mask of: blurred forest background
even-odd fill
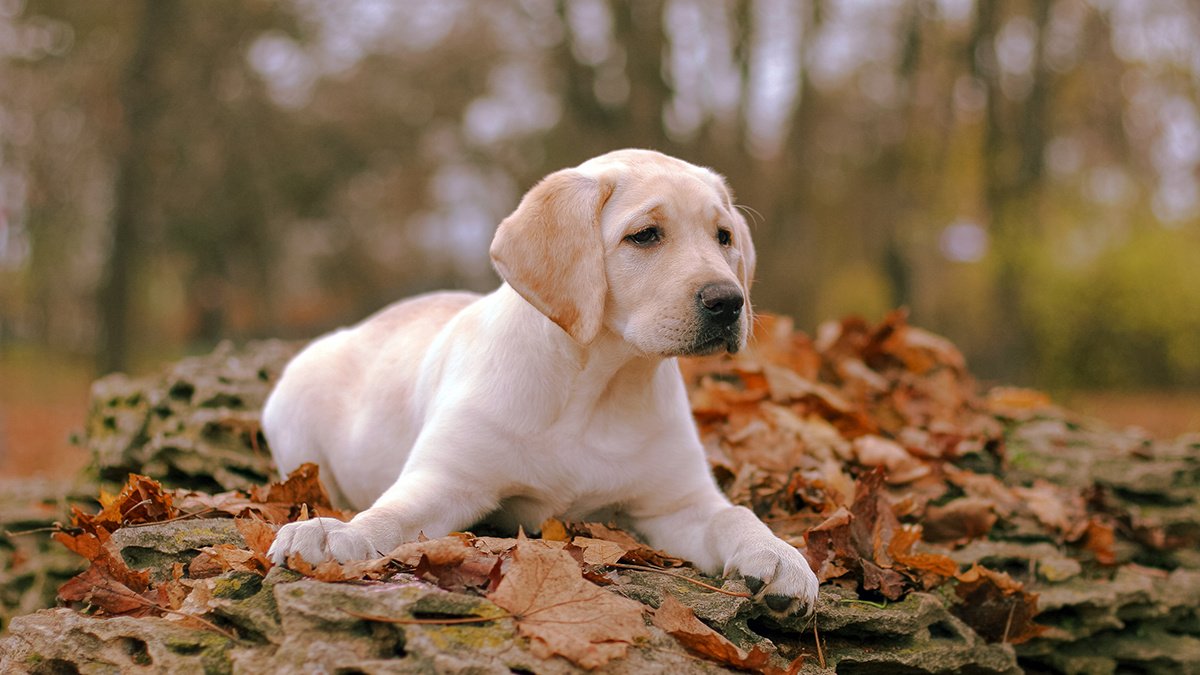
[[[497,283],[486,253],[494,227],[542,174],[619,147],[651,147],[721,171],[757,219],[757,308],[793,315],[802,329],[850,312],[876,319],[892,306],[909,306],[914,322],[954,339],[982,378],[1072,392],[1138,390],[1137,400],[1096,397],[1094,407],[1135,422],[1166,414],[1163,433],[1200,427],[1200,7],[1192,0],[345,0],[140,1],[0,0],[0,473],[19,449],[37,465],[53,464],[70,428],[80,426],[90,378],[116,369],[140,372],[224,338],[308,337],[357,319],[399,297],[444,286],[488,290]]]

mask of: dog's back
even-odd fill
[[[420,430],[412,394],[417,384],[422,358],[446,324],[480,295],[463,292],[437,292],[410,298],[390,305],[355,326],[330,333],[312,342],[289,363],[263,409],[262,427],[278,469],[284,476],[306,461],[321,465],[321,477],[336,502],[359,509],[366,508],[400,474],[406,454]],[[375,406],[386,406],[398,424],[392,425],[403,437],[366,439],[357,421]],[[353,466],[356,459],[394,471],[386,475],[375,474],[377,485],[358,485],[348,472],[339,477],[338,466]],[[386,462],[372,456],[383,446],[395,454]],[[386,373],[389,380],[384,387],[372,382],[377,373]],[[336,448],[339,462],[328,462],[329,453]],[[379,392],[380,401],[369,394],[373,390]]]

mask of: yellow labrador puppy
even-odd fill
[[[285,473],[305,462],[316,462],[335,497],[363,511],[347,523],[324,517],[281,527],[269,555],[281,565],[295,552],[310,562],[371,558],[419,535],[438,537],[485,519],[515,529],[518,524],[535,531],[550,516],[578,519],[618,516],[656,547],[690,560],[709,573],[740,571],[774,610],[812,612],[819,584],[802,554],[777,537],[748,509],[732,505],[714,484],[697,434],[675,356],[737,351],[746,342],[750,319],[746,299],[756,259],[747,224],[734,207],[722,176],[651,150],[620,150],[549,175],[525,195],[515,212],[500,224],[489,252],[505,283],[488,295],[443,291],[398,302],[356,326],[317,339],[289,364],[263,411],[263,427],[279,469]]]

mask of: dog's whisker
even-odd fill
[[[757,210],[747,205],[739,204],[734,204],[734,207],[752,216],[752,221],[756,226],[761,222],[765,222],[765,217]]]

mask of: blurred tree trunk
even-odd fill
[[[1028,92],[1022,100],[1012,101],[1003,91],[1001,80],[1003,76],[995,50],[996,36],[1002,27],[1004,3],[997,0],[981,0],[977,6],[976,23],[968,46],[974,75],[986,87],[985,131],[982,161],[984,207],[989,216],[996,264],[994,288],[996,343],[990,355],[996,362],[984,365],[984,371],[1022,381],[1028,380],[1033,346],[1032,334],[1023,309],[1025,291],[1022,276],[1027,271],[1026,248],[1039,231],[1039,199],[1047,131],[1050,90],[1049,74],[1044,65],[1045,36],[1049,15],[1050,2],[1031,2],[1036,30],[1035,53]]]
[[[817,141],[820,130],[822,98],[812,83],[804,59],[808,36],[818,34],[821,29],[823,10],[821,3],[804,2],[800,4],[797,50],[795,57],[800,64],[795,109],[789,121],[780,154],[761,169],[755,185],[734,186],[738,193],[738,199],[763,212],[763,222],[755,229],[754,238],[758,254],[755,300],[763,309],[791,314],[799,326],[812,327],[821,319],[811,299],[817,297],[823,270],[820,263],[826,255],[823,245],[827,232],[836,226],[821,221],[816,212],[813,178],[820,160]]]
[[[112,223],[112,237],[103,280],[98,295],[98,315],[100,323],[100,340],[97,362],[99,372],[104,373],[128,368],[130,329],[137,262],[139,258],[139,235],[147,231],[152,176],[146,160],[151,148],[152,129],[165,107],[165,99],[159,90],[158,71],[171,43],[171,29],[178,5],[176,0],[144,0],[141,4],[141,19],[133,52],[123,77],[117,100],[122,116],[122,137],[118,142]]]
[[[889,146],[882,154],[879,163],[883,178],[880,184],[891,187],[884,195],[883,208],[876,209],[870,218],[882,218],[877,222],[869,222],[862,234],[864,241],[870,241],[876,233],[882,233],[880,249],[873,253],[887,281],[892,306],[908,306],[912,301],[912,268],[901,234],[920,188],[913,179],[919,173],[912,165],[919,154],[912,146],[914,135],[912,120],[915,111],[918,68],[921,59],[923,18],[916,3],[910,3],[905,10],[903,47],[896,71],[897,86],[903,97],[896,114],[903,132],[902,139]]]

